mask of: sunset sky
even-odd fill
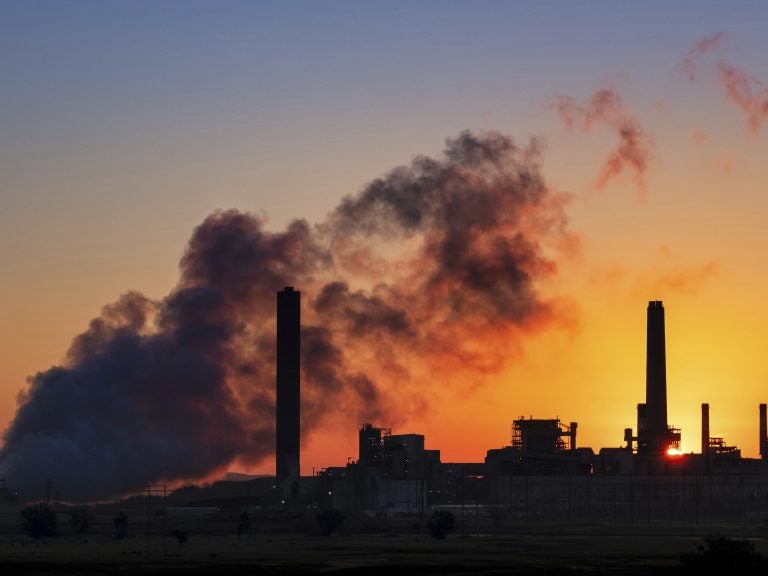
[[[297,217],[318,225],[347,197],[419,155],[440,158],[447,138],[493,131],[509,136],[522,148],[537,142],[544,185],[563,203],[567,231],[540,249],[554,267],[532,283],[537,295],[557,308],[558,318],[512,342],[503,368],[460,386],[446,385],[426,369],[402,394],[421,389],[423,403],[400,421],[374,421],[399,433],[425,433],[427,447],[442,450],[442,461],[482,461],[486,451],[509,443],[511,421],[522,415],[578,422],[580,446],[620,446],[625,426],[635,428],[635,405],[645,399],[645,309],[649,300],[663,300],[666,311],[669,421],[682,429],[682,449],[699,452],[700,403],[711,403],[711,431],[753,458],[758,452],[758,403],[768,401],[768,3],[762,1],[618,2],[609,1],[477,2],[271,2],[186,0],[119,2],[0,1],[0,195],[0,429],[11,424],[26,378],[63,362],[71,342],[106,305],[133,289],[155,300],[166,297],[179,280],[179,261],[196,226],[219,208],[262,214],[276,233]],[[357,415],[342,410],[305,440],[301,471],[342,464],[357,453]],[[272,473],[275,464],[269,457],[258,464],[233,463],[231,469]]]

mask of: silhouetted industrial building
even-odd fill
[[[498,449],[488,450],[485,461],[490,476],[509,474],[533,474],[537,475],[575,473],[591,473],[594,454],[592,448],[576,448],[577,422],[572,422],[568,425],[561,424],[560,419],[547,419],[521,418],[513,422],[511,442],[509,446]]]
[[[279,493],[284,496],[290,494],[298,496],[300,469],[300,292],[291,287],[286,287],[277,293],[277,326],[276,363],[276,482]]]
[[[428,492],[439,484],[440,450],[429,450],[424,448],[424,436],[419,434],[408,434],[392,435],[391,429],[378,427],[366,422],[359,430],[359,457],[357,461],[351,461],[344,467],[333,467],[322,470],[317,477],[318,493],[336,506],[347,509],[365,511],[373,515],[383,515],[423,513],[430,499]]]
[[[513,422],[510,445],[488,450],[484,463],[441,463],[438,450],[424,450],[424,435],[414,434],[393,435],[390,429],[364,424],[359,431],[359,459],[342,467],[325,469],[319,476],[321,492],[333,506],[381,515],[422,513],[425,506],[455,507],[463,512],[465,506],[483,507],[495,515],[500,508],[516,517],[545,518],[576,518],[628,522],[677,521],[691,523],[702,521],[732,519],[768,514],[768,427],[765,404],[760,404],[760,460],[742,458],[740,449],[727,445],[723,438],[710,436],[710,407],[706,402],[701,405],[701,454],[682,454],[679,450],[681,433],[668,423],[664,308],[661,301],[650,301],[647,309],[646,400],[637,405],[637,433],[626,427],[623,446],[599,450],[577,447],[577,423],[562,424],[559,419],[519,418]]]
[[[720,460],[725,457],[741,459],[741,451],[734,446],[728,446],[722,437],[714,437],[710,436],[709,427],[709,404],[704,403],[701,405],[702,417],[702,428],[701,432],[702,436],[702,456],[705,460],[705,465],[710,469],[712,460],[716,459]]]
[[[359,429],[359,449],[358,462],[363,465],[381,467],[383,460],[383,439],[391,434],[391,429],[387,429],[375,427],[371,423],[366,423]]]

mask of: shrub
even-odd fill
[[[75,534],[85,534],[90,529],[93,519],[93,515],[85,508],[77,508],[70,513],[69,523],[72,530]]]
[[[344,516],[337,510],[330,509],[319,512],[317,515],[316,520],[321,532],[324,536],[329,536],[340,527],[344,520]]]
[[[696,551],[687,553],[681,554],[681,561],[690,568],[697,570],[705,570],[732,568],[740,568],[741,572],[766,566],[766,561],[755,549],[754,543],[745,539],[734,539],[719,535],[705,537],[702,543],[696,544]]]
[[[42,503],[26,506],[21,512],[22,525],[25,532],[33,538],[54,537],[58,535],[58,525],[55,511],[47,504]]]
[[[446,510],[434,510],[428,519],[427,526],[432,537],[436,539],[444,539],[448,534],[454,530],[455,519],[454,514]]]
[[[113,518],[114,534],[115,539],[122,539],[126,537],[127,533],[128,522],[128,518],[126,512],[121,511]]]

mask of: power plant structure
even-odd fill
[[[179,504],[228,508],[247,506],[252,513],[299,513],[303,510],[333,509],[379,517],[426,514],[436,507],[493,519],[572,520],[640,524],[690,525],[748,520],[762,522],[768,517],[768,411],[765,402],[758,405],[759,458],[744,458],[738,447],[727,444],[723,437],[710,435],[710,403],[701,403],[700,453],[680,453],[681,431],[668,423],[667,399],[665,311],[661,300],[648,302],[645,401],[637,404],[637,429],[624,428],[623,443],[595,451],[576,442],[579,423],[529,417],[513,419],[509,444],[487,450],[483,462],[441,462],[441,451],[428,446],[423,433],[394,434],[390,428],[368,422],[361,425],[358,432],[358,458],[350,457],[344,466],[331,466],[302,476],[300,454],[301,428],[301,293],[289,285],[276,293],[276,394],[275,475],[246,480],[224,480],[208,485],[181,488],[168,496]],[[9,491],[0,478],[0,504],[24,499],[23,492]]]
[[[578,422],[561,423],[559,419],[514,419],[509,446],[488,450],[483,463],[441,463],[439,450],[425,450],[423,435],[393,435],[390,429],[365,423],[359,431],[359,459],[344,466],[325,468],[313,481],[313,490],[322,495],[324,505],[378,514],[413,514],[431,506],[452,507],[474,506],[490,510],[506,509],[519,517],[554,518],[564,517],[629,522],[721,520],[768,514],[768,427],[765,404],[760,404],[760,459],[742,458],[740,449],[726,444],[723,438],[710,436],[708,403],[702,403],[701,454],[681,454],[680,449],[681,431],[668,423],[667,400],[665,312],[662,301],[654,300],[647,305],[646,401],[637,405],[636,433],[626,427],[622,447],[594,449],[577,446]]]
[[[290,496],[297,497],[299,492],[300,462],[300,359],[301,293],[292,287],[286,287],[277,293],[276,362],[276,486],[281,497]]]
[[[422,514],[434,506],[461,509],[468,505],[491,515],[503,510],[517,518],[577,519],[624,522],[686,522],[733,520],[749,517],[768,517],[768,426],[765,403],[759,405],[759,436],[760,458],[743,458],[739,449],[710,434],[710,404],[701,403],[701,453],[680,453],[681,431],[669,424],[667,406],[665,310],[661,301],[650,301],[647,310],[647,332],[645,402],[637,404],[636,430],[624,428],[623,445],[595,450],[577,445],[578,422],[562,423],[559,419],[515,418],[509,445],[488,450],[483,462],[442,462],[439,450],[427,448],[423,434],[393,434],[391,429],[365,422],[359,429],[357,459],[350,457],[345,466],[330,466],[308,476],[300,476],[300,340],[301,330],[300,291],[288,286],[277,293],[276,436],[276,477],[270,491],[262,491],[257,504],[263,509],[289,507],[331,508],[380,516]]]

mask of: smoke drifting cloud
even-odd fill
[[[299,219],[280,232],[267,232],[263,219],[237,211],[215,212],[196,228],[180,264],[180,282],[166,298],[156,302],[132,291],[107,308],[73,342],[62,365],[34,375],[19,399],[18,412],[5,434],[0,456],[0,474],[29,495],[39,495],[50,477],[65,499],[104,498],[129,493],[151,482],[195,479],[222,472],[233,460],[254,464],[274,454],[275,292],[288,284],[302,289],[302,431],[306,441],[321,420],[338,416],[393,422],[427,406],[427,397],[443,387],[477,385],[478,378],[502,370],[525,334],[558,323],[557,304],[540,296],[537,283],[554,273],[557,251],[571,242],[563,209],[567,197],[549,192],[539,172],[539,149],[535,142],[521,148],[501,133],[463,133],[448,142],[440,158],[419,157],[345,198],[326,220],[314,227]]]
[[[757,134],[763,121],[768,120],[768,89],[759,81],[731,64],[721,63],[719,67],[720,80],[726,92],[728,99],[746,114],[749,129],[753,135]]]
[[[676,292],[686,294],[695,294],[707,283],[719,275],[721,267],[720,262],[716,260],[711,260],[702,264],[692,265],[681,265],[673,266],[666,271],[638,275],[635,292],[640,294]]]
[[[711,281],[719,276],[722,263],[718,260],[710,260],[702,262],[681,262],[669,245],[663,244],[653,254],[654,266],[645,268],[630,267],[617,262],[595,267],[591,270],[590,279],[593,284],[610,286],[613,291],[622,286],[634,298],[647,298],[649,294],[669,294],[674,293],[690,295],[699,293]]]
[[[732,63],[720,60],[717,64],[718,79],[725,92],[726,98],[746,114],[748,127],[753,136],[758,133],[762,123],[768,118],[768,90],[763,83]],[[699,62],[706,54],[721,47],[725,36],[721,32],[704,38],[696,42],[688,51],[680,64],[679,69],[686,74],[691,82],[696,82]]]
[[[626,108],[620,95],[610,87],[595,92],[584,106],[578,104],[573,97],[556,94],[553,103],[566,129],[589,133],[597,126],[603,125],[614,131],[618,139],[618,145],[608,156],[594,185],[596,189],[603,189],[609,181],[621,174],[625,169],[632,172],[640,201],[646,198],[646,183],[645,178],[648,166],[652,144],[649,135],[643,130],[638,121]]]
[[[721,31],[710,36],[701,39],[694,43],[684,56],[678,67],[680,71],[687,75],[691,82],[695,82],[698,72],[698,63],[700,59],[710,52],[718,48],[723,44],[725,37]]]

